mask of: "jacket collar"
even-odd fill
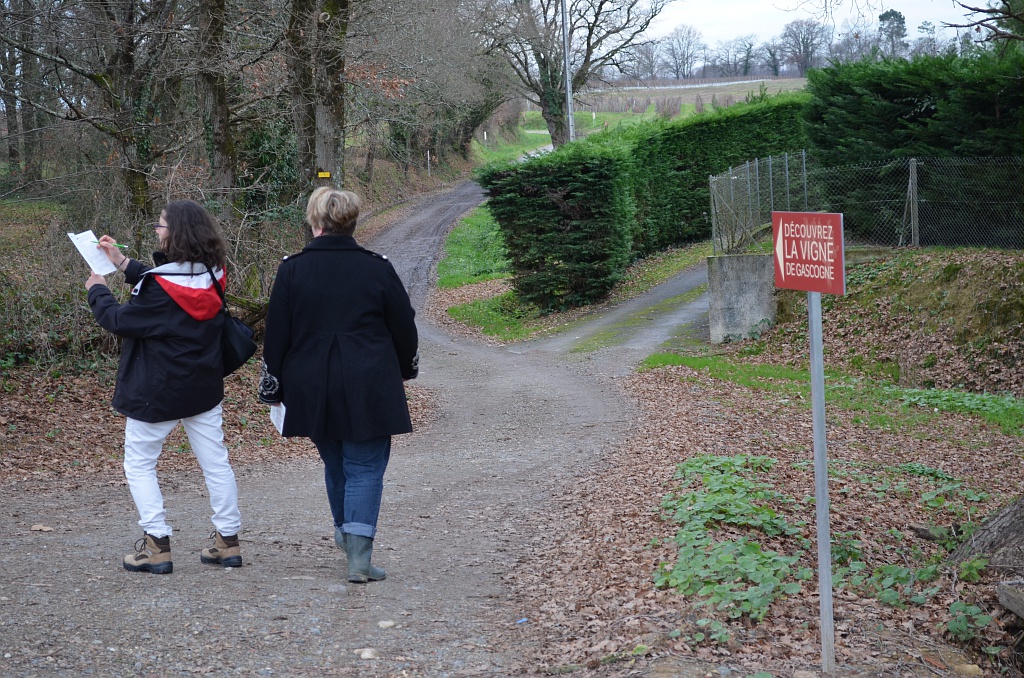
[[[359,245],[353,237],[340,235],[322,235],[312,239],[303,249],[303,251],[326,250],[361,250],[365,249]]]

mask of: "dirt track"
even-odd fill
[[[255,675],[508,675],[523,669],[515,633],[521,612],[510,607],[499,578],[530,545],[551,537],[533,526],[552,490],[581,477],[626,435],[633,413],[613,379],[690,318],[673,315],[644,340],[582,357],[568,352],[573,340],[560,339],[503,349],[453,339],[421,318],[422,368],[419,382],[441,395],[438,421],[411,435],[398,437],[386,482],[375,560],[388,569],[388,580],[366,586],[348,586],[341,575],[344,557],[334,546],[319,462],[303,461],[239,467],[244,567],[235,571],[199,564],[198,551],[209,543],[208,504],[199,474],[163,478],[163,486],[173,525],[174,573],[168,577],[129,573],[119,565],[138,529],[130,497],[123,483],[72,485],[28,481],[2,488],[0,514],[0,675],[182,675],[196,673]],[[426,301],[437,256],[454,219],[483,199],[478,186],[466,183],[406,206],[387,229],[368,229],[368,246],[391,257],[419,309]],[[606,329],[633,310],[622,308],[603,320]],[[359,659],[353,650],[373,647],[379,659]],[[33,524],[53,527],[53,532],[32,531]],[[578,325],[572,338],[586,334],[586,325]]]

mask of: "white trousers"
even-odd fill
[[[143,422],[129,418],[126,424],[124,470],[129,487],[140,516],[139,525],[149,534],[157,538],[172,535],[172,527],[167,523],[162,494],[157,479],[156,466],[166,438],[178,424],[178,420],[154,423]],[[223,535],[237,535],[241,525],[235,477],[228,458],[228,452],[223,443],[222,418],[222,405],[218,405],[209,411],[181,420],[191,447],[203,471],[213,512],[211,519],[215,529]]]

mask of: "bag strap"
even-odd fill
[[[228,313],[226,302],[226,296],[225,291],[218,281],[209,267],[207,267],[207,272],[210,276],[214,286],[222,300],[222,310]]]

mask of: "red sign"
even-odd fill
[[[792,212],[772,212],[773,229],[775,284],[776,288],[841,295],[845,294],[845,279],[843,237],[843,215],[838,213]]]

